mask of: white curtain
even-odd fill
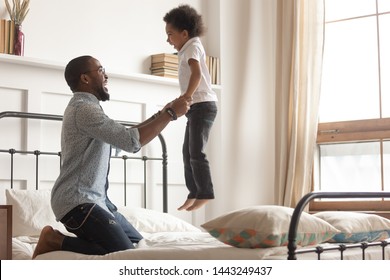
[[[323,50],[324,32],[324,5],[323,0],[278,0],[277,11],[277,39],[276,62],[276,136],[275,151],[276,155],[275,164],[275,204],[294,207],[300,198],[310,191],[317,129],[321,75]]]

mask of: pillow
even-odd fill
[[[160,212],[153,210],[141,208],[131,207],[118,207],[118,211],[140,232],[146,232],[150,233],[157,232],[180,232],[193,231],[199,232],[202,231],[198,228],[185,221],[167,213]]]
[[[364,241],[368,242],[384,240],[390,238],[390,220],[376,215],[356,212],[338,211],[327,211],[314,214],[315,216],[324,220],[331,224],[341,232],[332,237],[329,242],[345,243],[364,242]]]
[[[39,236],[41,231],[44,226],[49,225],[65,234],[67,232],[62,223],[56,221],[53,211],[52,211],[50,202],[51,190],[22,190],[6,189],[6,200],[7,204],[13,205],[12,212],[13,223],[12,230],[13,237],[20,236]]]
[[[280,246],[284,246],[288,244],[288,232],[291,218],[294,209],[289,207],[270,205],[265,205],[261,206],[255,206],[231,212],[216,218],[207,222],[201,226],[217,239],[227,244],[241,248],[263,248]],[[334,236],[339,231],[326,222],[303,211],[298,226],[296,244],[301,246],[310,245],[314,245],[326,241]]]

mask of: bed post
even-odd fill
[[[316,197],[316,193],[312,193],[306,194],[298,203],[294,210],[291,220],[289,229],[288,240],[288,260],[296,260],[296,253],[295,253],[297,248],[296,241],[296,237],[299,219],[303,210],[309,201],[315,197]]]
[[[163,191],[162,189],[163,195],[163,212],[166,213],[168,212],[168,183],[167,176],[168,178],[167,171],[167,164],[168,166],[167,157],[167,148],[165,140],[161,134],[158,135],[158,136],[161,143],[162,151],[162,173],[163,179],[162,177],[163,183]]]

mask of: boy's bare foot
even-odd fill
[[[187,211],[191,211],[196,210],[200,208],[204,205],[210,200],[212,199],[196,199],[191,206],[186,209]]]
[[[183,205],[178,208],[178,210],[187,210],[188,208],[192,206],[195,201],[195,199],[187,199]]]
[[[61,249],[61,246],[65,236],[61,233],[59,231],[55,230],[50,226],[45,226],[42,230],[36,247],[32,257],[32,259],[41,254]]]

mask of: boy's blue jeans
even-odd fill
[[[189,191],[188,199],[213,199],[214,197],[213,185],[211,175],[209,163],[206,156],[205,151],[211,129],[217,114],[217,107],[215,102],[203,102],[201,103],[197,103],[191,106],[189,111],[186,113],[187,121],[183,146],[183,153],[184,169],[186,185]]]
[[[62,250],[76,252],[91,255],[103,255],[111,252],[129,249],[134,249],[133,243],[137,243],[143,238],[139,232],[119,213],[115,211],[113,213],[115,217],[99,206],[93,203],[86,203],[76,207],[67,214],[61,221],[65,226],[69,232],[73,233],[78,237],[65,237],[62,246]]]

